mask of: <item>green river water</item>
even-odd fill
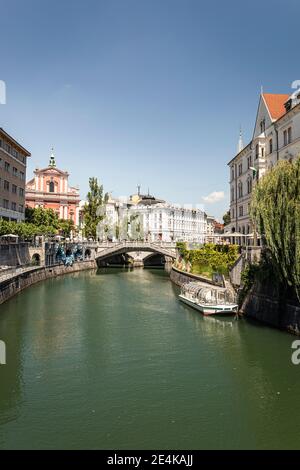
[[[178,291],[164,271],[140,269],[132,270],[113,269],[96,273],[92,271],[68,275],[37,284],[0,306],[0,339],[6,342],[8,364],[0,366],[0,448],[142,449],[227,449],[300,448],[300,367],[291,363],[291,345],[295,338],[289,334],[242,320],[233,322],[204,317],[198,312],[180,303],[177,298]]]

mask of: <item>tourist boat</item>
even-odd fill
[[[179,299],[186,304],[199,311],[204,315],[212,315],[219,314],[223,315],[230,314],[236,314],[238,310],[238,306],[236,302],[236,296],[232,291],[226,288],[221,288],[212,286],[208,287],[204,287],[202,283],[196,282],[190,282],[182,286],[181,294],[179,295]]]

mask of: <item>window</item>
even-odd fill
[[[283,145],[286,146],[287,144],[287,130],[284,130],[283,135],[283,143],[284,141]]]
[[[270,154],[273,153],[273,141],[272,137],[269,141],[269,152]]]
[[[232,216],[233,220],[235,216],[235,211],[233,207],[232,209]]]
[[[17,176],[18,172],[17,168],[15,167],[13,167],[13,176]]]
[[[4,190],[10,191],[9,190],[9,182],[5,180],[4,181]]]
[[[23,213],[23,209],[24,211],[23,206],[23,205],[20,204],[19,207],[19,212],[22,213]]]
[[[232,187],[231,190],[231,201],[234,201],[234,187]]]
[[[3,199],[3,207],[7,209],[9,208],[9,201],[7,199]]]
[[[242,163],[240,163],[238,167],[239,175],[239,177],[242,173]]]
[[[13,202],[11,204],[11,209],[14,211],[16,211],[16,204],[17,203]]]
[[[10,164],[7,162],[5,162],[5,166],[4,167],[5,171],[9,172],[10,170]]]
[[[255,151],[255,158],[257,159],[259,156],[259,146],[260,145],[256,144]]]
[[[238,195],[240,199],[243,195],[243,187],[242,182],[239,182],[238,189]]]
[[[12,193],[16,194],[17,192],[17,186],[14,184],[12,184]]]
[[[24,172],[20,171],[20,179],[23,180],[25,179],[25,175]]]
[[[247,189],[249,195],[252,191],[252,179],[250,176],[247,181]]]
[[[234,178],[234,168],[232,165],[231,170],[231,180],[235,179]]]
[[[265,130],[265,119],[263,119],[260,123],[260,128],[262,134]]]
[[[239,215],[240,217],[243,216],[243,206],[240,206],[239,209]]]
[[[288,136],[287,138],[288,142],[289,145],[292,141],[292,129],[293,128],[289,127],[287,132]]]
[[[264,149],[262,146],[261,151],[261,157],[264,158]]]
[[[252,158],[250,155],[247,159],[247,167],[249,170],[252,165]]]
[[[23,188],[19,188],[19,196],[22,197],[24,196],[24,189]]]

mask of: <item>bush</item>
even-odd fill
[[[182,243],[178,243],[177,246],[180,255],[184,260],[186,262],[190,262],[192,274],[200,274],[206,272],[208,272],[211,276],[214,271],[220,274],[227,275],[229,270],[236,260],[238,256],[238,247],[234,245],[216,245],[211,243],[205,245],[201,248],[196,250],[186,250],[186,244]]]

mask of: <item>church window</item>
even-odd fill
[[[50,181],[49,184],[49,192],[54,193],[55,191],[55,186],[53,181]]]

